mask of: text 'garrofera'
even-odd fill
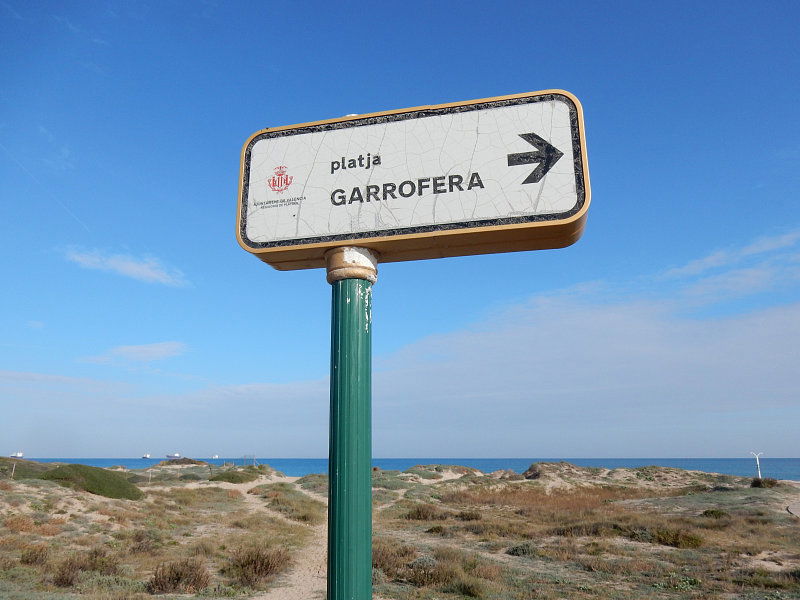
[[[469,191],[475,188],[485,188],[479,173],[475,172],[464,176],[456,174],[427,177],[404,181],[400,183],[389,182],[352,188],[349,192],[343,189],[336,189],[330,195],[332,205],[339,206],[359,202],[384,201],[388,199],[397,199],[398,195],[403,198],[408,198],[415,195],[422,196],[427,192],[435,194]]]

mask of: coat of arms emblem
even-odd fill
[[[284,166],[277,166],[274,171],[274,175],[267,180],[270,189],[276,192],[282,192],[290,187],[294,177],[287,175],[287,168]]]

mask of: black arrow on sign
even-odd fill
[[[507,155],[508,161],[508,166],[515,166],[535,163],[539,163],[535,170],[522,182],[522,184],[535,183],[539,182],[563,155],[563,153],[539,136],[534,133],[519,134],[519,136],[535,147],[537,151],[511,154]]]

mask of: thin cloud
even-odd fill
[[[57,384],[82,385],[99,383],[89,379],[66,376],[31,372],[27,372],[0,370],[0,385],[5,385],[17,383],[31,384],[32,383]]]
[[[66,259],[84,268],[114,273],[148,283],[156,283],[174,287],[186,287],[189,283],[181,271],[162,264],[160,260],[152,256],[138,257],[121,254],[109,254],[96,250],[82,250],[70,247],[65,253]]]
[[[777,238],[762,238],[737,250],[759,257],[756,266],[719,267],[712,276],[637,289],[639,281],[596,282],[536,296],[493,313],[463,329],[418,340],[389,355],[375,356],[373,403],[375,455],[388,456],[734,456],[756,446],[776,455],[792,455],[800,411],[797,401],[796,341],[800,335],[800,277],[796,251],[785,251],[795,242]],[[186,454],[207,454],[208,446],[232,448],[231,453],[295,456],[324,456],[327,448],[328,381],[316,373],[313,378],[284,384],[254,381],[248,384],[203,387],[167,394],[136,393],[116,394],[113,412],[104,411],[105,426],[123,433],[112,442],[122,448],[141,444],[143,435],[166,441]],[[41,413],[58,415],[51,429],[54,434],[65,429],[63,420],[71,418],[69,431],[82,443],[98,443],[98,455],[115,453],[95,440],[97,405],[112,401],[98,393],[89,404],[76,393],[61,393],[58,380],[42,386],[20,380],[15,396],[27,401],[9,403],[20,414],[14,423],[28,418],[41,437]],[[147,358],[167,357],[186,349],[178,341],[140,346],[117,346],[103,355],[107,361],[141,365]],[[785,293],[770,306],[731,313],[723,302],[743,291],[775,285],[781,280]],[[711,317],[692,314],[698,294],[713,299],[726,310]],[[159,419],[153,422],[151,406],[158,409]],[[64,390],[79,389],[65,381]],[[64,397],[74,400],[64,409]],[[622,292],[609,295],[608,287]]]
[[[704,257],[690,261],[683,266],[667,270],[663,275],[667,278],[680,278],[700,275],[712,269],[735,265],[751,257],[793,247],[800,239],[800,229],[779,235],[761,237],[746,245],[744,247],[718,250]]]
[[[800,240],[800,230],[796,230],[783,235],[759,238],[752,243],[744,247],[741,252],[742,257],[792,247]]]
[[[147,363],[177,356],[186,353],[187,347],[185,343],[174,341],[151,343],[153,344],[119,346],[112,348],[103,354],[83,359],[87,362],[103,363],[120,362],[130,362]]]

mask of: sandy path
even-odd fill
[[[326,518],[325,523],[310,527],[311,535],[307,544],[295,554],[295,563],[289,572],[272,583],[269,590],[250,596],[250,600],[325,600],[327,591],[327,539],[328,531]],[[244,502],[253,511],[267,513],[277,518],[283,519],[296,525],[297,522],[289,520],[282,514],[267,507],[259,496],[247,493],[248,490],[262,483],[279,482],[293,483],[300,477],[279,477],[274,476],[260,478],[253,482],[238,484],[223,482],[191,482],[182,487],[189,488],[217,487],[241,491]],[[328,500],[327,496],[301,489],[303,493],[322,502],[327,506]],[[173,489],[167,486],[152,486],[145,489]],[[373,600],[387,600],[379,596],[373,595]]]
[[[269,591],[251,597],[251,600],[324,600],[327,589],[327,519],[324,523],[312,527],[312,533],[306,546],[295,555],[295,564],[288,574],[281,577],[274,583]],[[305,494],[323,502],[327,505],[327,497],[304,490]],[[257,503],[259,498],[251,496]]]

